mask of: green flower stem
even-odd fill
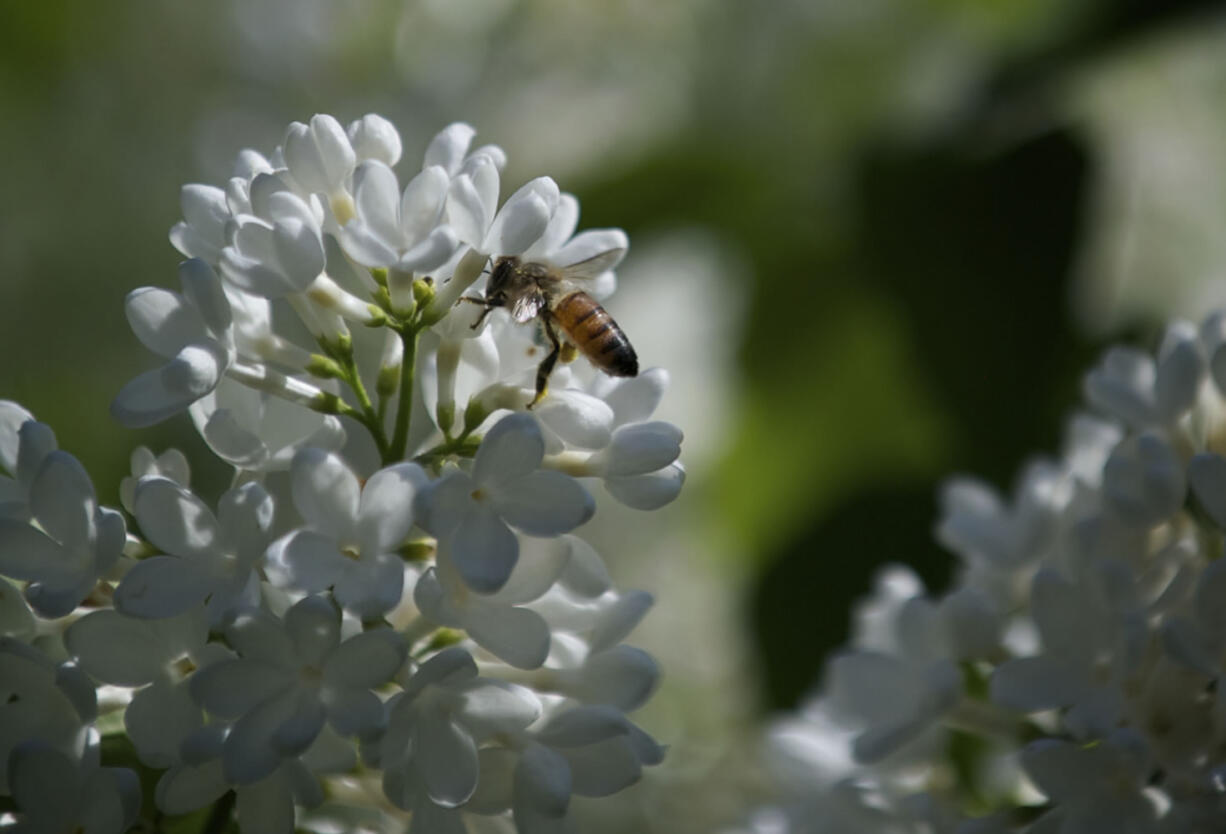
[[[410,425],[417,342],[422,325],[417,322],[410,322],[398,330],[402,342],[403,350],[400,373],[398,402],[393,435],[390,446],[383,455],[383,461],[385,465],[403,460],[406,450]]]

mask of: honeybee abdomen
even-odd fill
[[[586,292],[574,292],[561,299],[552,310],[552,315],[580,351],[595,365],[610,375],[633,377],[639,372],[636,353],[622,330],[608,312]]]

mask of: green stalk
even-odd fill
[[[403,350],[399,385],[398,402],[392,441],[382,460],[385,465],[403,460],[406,450],[410,425],[416,352],[419,329],[418,325],[411,323],[398,330],[402,342]]]

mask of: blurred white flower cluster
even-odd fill
[[[1182,321],[1169,327],[1155,356],[1129,348],[1112,348],[1084,379],[1090,413],[1073,417],[1061,459],[1036,461],[1024,469],[1012,497],[1003,497],[978,480],[954,478],[942,491],[937,538],[960,558],[960,569],[952,591],[933,597],[907,568],[893,566],[880,573],[874,594],[854,612],[851,643],[829,661],[819,690],[800,711],[772,728],[766,745],[778,796],[747,820],[742,831],[906,834],[1028,832],[1032,834],[1206,834],[1226,829],[1226,558],[1226,316],[1216,314],[1199,327]]]
[[[605,797],[629,785],[663,756],[661,748],[626,716],[650,698],[659,673],[650,655],[622,643],[651,605],[649,594],[614,590],[599,554],[573,533],[597,511],[594,491],[641,510],[670,503],[683,484],[679,428],[651,418],[669,380],[660,368],[614,381],[581,360],[555,369],[548,393],[528,411],[546,345],[536,328],[458,301],[467,292],[480,299],[489,265],[508,255],[560,267],[628,247],[621,230],[576,231],[579,204],[543,176],[499,202],[504,154],[497,146],[472,147],[473,129],[456,123],[434,137],[419,169],[401,165],[400,135],[386,120],[370,114],[347,127],[323,115],[292,125],[272,156],[244,150],[226,187],[186,185],[171,241],[184,256],[178,290],[144,287],[127,296],[127,316],[137,337],[164,361],[123,387],[111,412],[131,427],[149,425],[186,410],[210,449],[235,469],[232,486],[213,504],[194,493],[185,456],[138,449],[120,491],[125,512],[100,506],[90,477],[47,427],[16,403],[0,403],[0,791],[22,831],[121,832],[134,823],[197,813],[205,831],[223,831],[234,813],[243,832],[359,831],[567,830],[571,796]],[[615,288],[607,271],[586,289],[601,298]]]

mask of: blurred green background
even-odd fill
[[[951,472],[974,472],[1004,489],[1029,455],[1058,450],[1064,418],[1078,397],[1080,375],[1109,339],[1152,339],[1163,319],[1224,299],[1226,192],[1226,20],[1215,3],[1174,0],[778,0],[761,4],[723,0],[262,0],[0,3],[0,334],[0,396],[18,400],[55,428],[112,503],[132,445],[181,446],[192,456],[201,492],[220,491],[227,475],[206,453],[184,417],[137,434],[108,419],[109,398],[152,361],[127,330],[121,298],[136,285],[173,285],[177,254],[167,241],[182,182],[223,182],[240,147],[273,148],[289,121],[328,111],[344,122],[375,110],[399,125],[410,162],[439,127],[463,119],[511,155],[503,192],[544,173],[581,198],[584,226],[624,226],[634,243],[611,307],[647,364],[669,367],[675,384],[663,413],[684,427],[690,479],[682,500],[648,519],[614,507],[592,529],[621,584],[649,588],[659,601],[639,640],[661,658],[665,683],[640,720],[673,747],[669,761],[603,822],[606,830],[702,831],[730,818],[754,788],[752,734],[770,710],[791,707],[816,680],[823,656],[845,639],[849,606],[882,562],[907,561],[938,591],[953,566],[931,539],[937,484]]]

